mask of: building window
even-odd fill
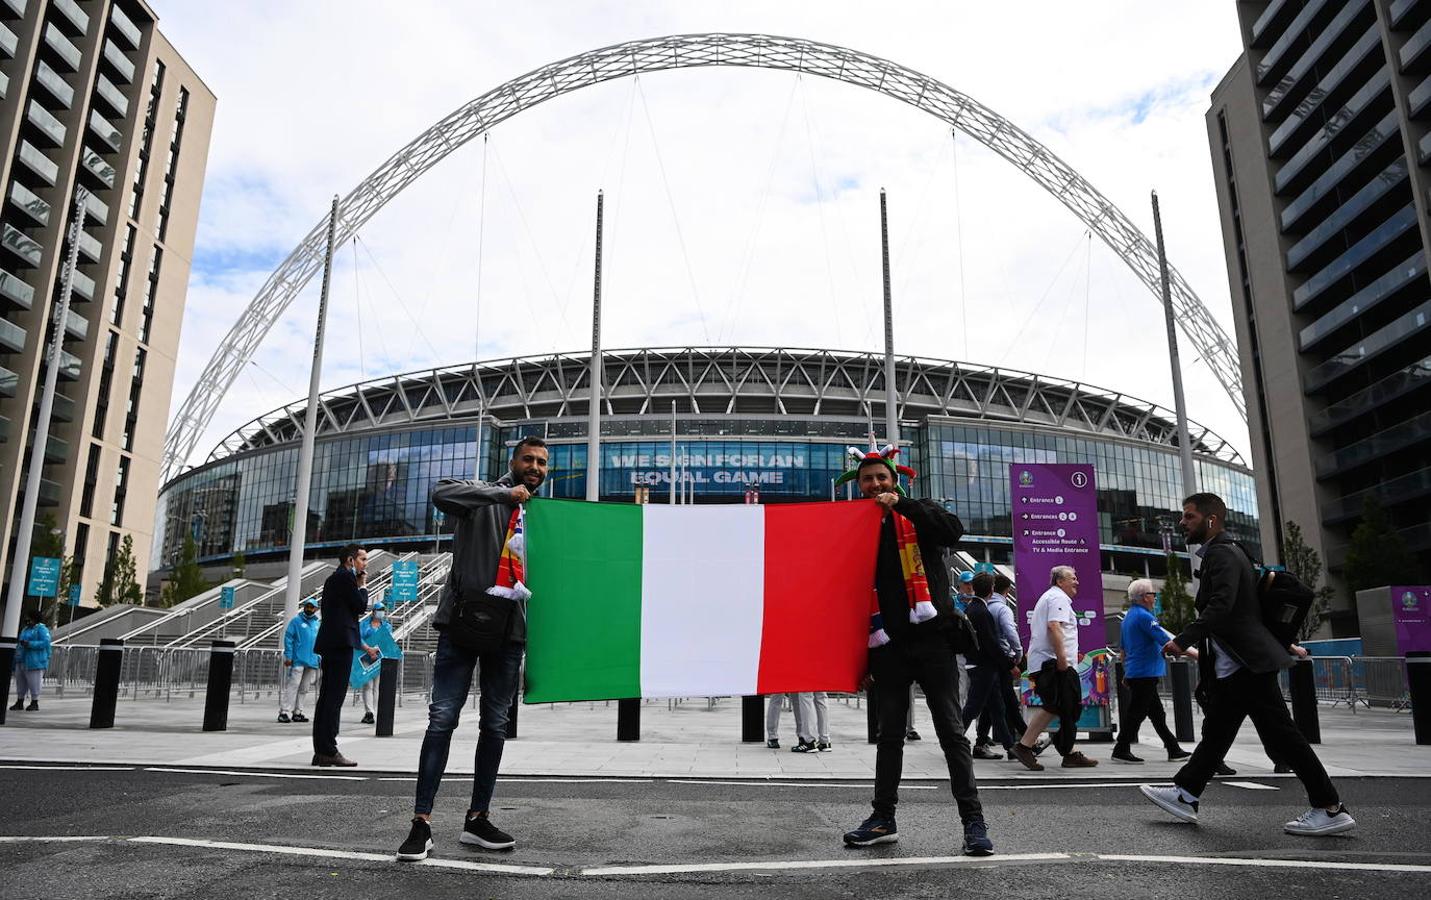
[[[132,452],[133,446],[133,441],[136,431],[139,403],[142,387],[144,370],[148,352],[142,348],[137,348],[136,353],[127,405],[124,431],[123,436],[123,450]]]
[[[121,525],[127,490],[127,481],[130,464],[130,458],[126,456],[121,456],[117,470],[113,504],[111,511],[110,524],[116,526]]]
[[[118,264],[114,288],[114,302],[111,309],[110,322],[117,327],[120,326],[127,293],[127,280],[132,259],[133,245],[137,229],[132,225],[127,225]]]
[[[92,427],[92,438],[103,439],[109,401],[112,377],[117,349],[118,333],[111,329],[108,333],[105,353],[101,370],[101,374],[97,390],[94,421]]]
[[[189,97],[188,91],[182,87],[171,131],[171,139],[166,162],[164,181],[164,191],[159,211],[157,234],[161,241],[166,239],[167,229],[174,185],[176,176],[175,170],[182,140],[183,128]]]
[[[80,515],[86,517],[91,517],[99,464],[100,448],[98,444],[90,444],[82,492]]]
[[[139,340],[146,345],[149,341],[162,260],[162,249],[156,245],[153,249],[145,290],[139,334]]]
[[[132,188],[128,213],[131,218],[137,218],[144,191],[144,184],[146,179],[158,104],[160,97],[166,68],[162,62],[156,62],[154,76],[151,82],[148,102],[143,127],[134,182]]]

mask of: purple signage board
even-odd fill
[[[1390,586],[1389,591],[1399,656],[1403,656],[1410,651],[1431,651],[1431,586]]]
[[[1049,588],[1051,568],[1061,565],[1074,567],[1082,588],[1072,602],[1080,626],[1079,639],[1080,655],[1105,645],[1099,532],[1094,466],[1090,464],[1056,464],[1014,463],[1009,466],[1013,546],[1019,608],[1018,625],[1024,646],[1028,646],[1030,622],[1036,601]]]

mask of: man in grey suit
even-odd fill
[[[1278,681],[1278,671],[1291,665],[1289,650],[1263,624],[1251,558],[1225,532],[1227,509],[1222,499],[1212,493],[1197,493],[1185,499],[1181,521],[1188,543],[1200,545],[1199,585],[1194,604],[1198,618],[1164,646],[1164,651],[1178,656],[1198,645],[1199,694],[1204,703],[1205,716],[1202,739],[1189,760],[1174,777],[1174,787],[1141,786],[1141,791],[1160,808],[1182,821],[1197,822],[1199,799],[1247,718],[1251,719],[1269,756],[1292,767],[1308,793],[1311,809],[1284,825],[1286,833],[1320,837],[1349,831],[1357,825],[1344,806],[1322,763],[1290,717]]]

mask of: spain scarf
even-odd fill
[[[525,601],[531,597],[531,591],[523,584],[525,550],[523,528],[522,509],[520,505],[511,515],[504,540],[502,551],[499,558],[495,584],[487,589],[488,594],[515,600]]]
[[[938,614],[930,595],[923,562],[914,525],[909,519],[891,510],[895,528],[896,543],[909,607],[909,621],[915,625],[933,618]],[[889,643],[890,639],[885,629],[880,609],[877,588],[872,593],[868,648],[875,648]]]

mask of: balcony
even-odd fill
[[[1423,332],[1431,325],[1431,301],[1427,301],[1369,335],[1354,346],[1348,348],[1310,371],[1306,377],[1306,393],[1314,393],[1361,366],[1382,353]]]
[[[107,37],[103,43],[102,58],[110,64],[124,83],[132,83],[136,70],[135,64],[127,58],[122,50]]]
[[[1365,36],[1352,51],[1343,55],[1341,64],[1335,66],[1340,73],[1334,72],[1323,77],[1316,87],[1312,88],[1290,113],[1292,117],[1308,112],[1307,107],[1316,105],[1346,75],[1348,59],[1362,59],[1371,43],[1380,46],[1380,37],[1375,25],[1375,13],[1370,8],[1370,0],[1360,0],[1348,4],[1312,43],[1275,87],[1270,90],[1262,105],[1264,120],[1271,120],[1277,115],[1279,107],[1292,96],[1299,93],[1298,85],[1309,72],[1328,69],[1323,57],[1334,44],[1341,40],[1344,33],[1360,19],[1370,26],[1368,32],[1370,43]]]
[[[127,114],[128,106],[128,101],[121,92],[104,74],[99,74],[95,86],[96,94],[104,100],[121,120]]]
[[[0,99],[3,99],[7,97],[9,93],[9,76],[0,71]]]
[[[93,279],[77,269],[71,274],[71,286],[73,293],[88,301],[93,301],[95,297],[96,284]]]
[[[8,26],[0,25],[0,52],[6,58],[13,59],[16,55],[18,51],[18,37]]]
[[[38,505],[42,507],[56,507],[60,504],[61,490],[60,485],[52,480],[41,478],[38,494]]]
[[[70,423],[75,420],[76,406],[73,400],[63,394],[56,392],[54,396],[51,417],[53,421],[64,423]]]
[[[1431,411],[1416,416],[1319,458],[1316,462],[1317,478],[1325,479],[1370,463],[1402,450],[1424,443],[1431,443]]]
[[[96,220],[101,225],[107,221],[109,210],[108,205],[99,199],[94,193],[91,192],[86,194],[85,209],[88,216]]]
[[[56,72],[41,59],[35,66],[35,81],[49,93],[63,108],[68,109],[73,105],[74,89]]]
[[[1426,255],[1419,250],[1389,272],[1379,277],[1309,325],[1301,330],[1299,337],[1299,349],[1303,352],[1310,350],[1337,330],[1353,321],[1410,285],[1419,284],[1426,288],[1427,262]]]
[[[0,268],[0,301],[4,301],[9,305],[28,310],[32,308],[34,292],[34,288],[21,278]]]
[[[66,129],[58,119],[35,100],[31,99],[27,109],[27,121],[34,126],[46,138],[50,141],[50,146],[59,147],[65,142]]]
[[[128,43],[131,50],[138,48],[142,40],[142,35],[138,26],[117,6],[111,6],[110,23],[115,32],[119,35]]]
[[[66,338],[83,341],[87,337],[89,326],[87,318],[76,312],[73,305],[66,311]]]
[[[51,213],[51,208],[49,204],[18,181],[12,181],[9,196],[10,203],[38,225],[44,226],[49,224]]]
[[[1331,405],[1308,419],[1312,436],[1317,437],[1401,397],[1431,385],[1431,356],[1428,356]]]
[[[1382,171],[1288,250],[1286,257],[1287,271],[1298,271],[1315,265],[1318,260],[1312,258],[1332,240],[1341,237],[1341,247],[1347,238],[1344,232],[1357,221],[1379,205],[1384,212],[1387,203],[1382,203],[1383,199],[1395,192],[1389,203],[1402,199],[1410,193],[1404,189],[1408,175],[1408,166],[1404,157],[1399,157]],[[1320,260],[1324,261],[1329,254],[1320,254]],[[1330,253],[1336,253],[1335,243]]]
[[[1353,127],[1355,122],[1390,93],[1390,74],[1387,67],[1383,67],[1339,109],[1327,116],[1326,123],[1283,165],[1279,168],[1274,178],[1274,193],[1281,194],[1293,184],[1309,164],[1330,148],[1337,137]]]
[[[25,350],[27,334],[24,328],[6,319],[0,318],[0,354],[16,354],[21,353]]]
[[[98,137],[113,151],[117,152],[121,149],[122,137],[121,131],[96,111],[92,110],[89,122],[90,130]]]
[[[26,0],[0,0],[0,15],[9,18],[22,19],[26,13],[27,5]]]
[[[114,167],[107,162],[101,154],[86,146],[82,148],[80,165],[108,189],[114,188],[116,175]]]
[[[4,443],[8,441],[10,434],[10,424],[8,418],[0,415],[0,443]]]
[[[1308,279],[1293,292],[1293,311],[1300,311],[1327,290],[1341,282],[1355,270],[1408,231],[1417,227],[1417,222],[1414,204],[1408,204],[1369,234],[1359,240],[1338,257]]]
[[[100,261],[103,250],[101,242],[85,231],[80,231],[78,245],[81,256],[85,258],[90,262],[96,263]]]
[[[23,232],[5,222],[0,229],[0,245],[33,268],[39,267],[44,247]]]
[[[50,0],[50,7],[58,12],[60,22],[72,27],[75,36],[82,36],[87,32],[89,24],[89,16],[72,0]]]
[[[63,62],[67,65],[69,72],[77,71],[80,65],[82,56],[80,50],[52,23],[46,25],[44,33],[44,44]]]
[[[62,465],[69,459],[70,446],[69,442],[51,433],[46,443],[44,457],[44,465]]]
[[[1431,33],[1431,20],[1419,28],[1403,45],[1400,51],[1399,56],[1401,70],[1405,73],[1412,73],[1424,70],[1431,61]]]
[[[1255,73],[1256,83],[1262,85],[1280,69],[1289,51],[1298,44],[1302,35],[1326,4],[1327,0],[1310,0],[1287,27],[1258,64]]]
[[[1392,507],[1431,493],[1431,466],[1400,477],[1392,479],[1376,487],[1346,495],[1342,498],[1323,505],[1322,512],[1324,524],[1332,525],[1362,515],[1367,497],[1376,497],[1384,507]]]
[[[78,380],[82,372],[82,365],[79,359],[66,351],[60,350],[60,367],[58,375],[61,380],[73,382]]]
[[[46,155],[27,141],[21,140],[18,155],[18,160],[52,187],[56,184],[59,172],[58,166]]]
[[[18,375],[0,365],[0,397],[12,398],[18,395]]]

